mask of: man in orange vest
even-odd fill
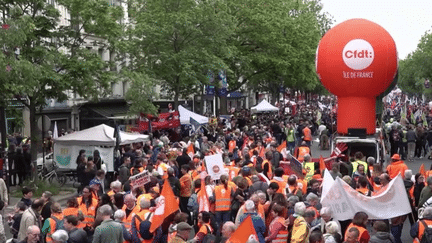
[[[228,176],[224,174],[225,175],[221,175],[220,180],[221,183],[215,187],[214,194],[213,192],[215,204],[216,222],[218,226],[218,230],[220,230],[224,222],[229,221],[231,213],[231,210],[230,210],[232,198],[234,191],[228,184]]]
[[[305,126],[302,131],[303,133],[303,142],[304,140],[309,147],[311,146],[312,137],[312,133],[309,127],[308,128],[309,124],[308,122],[305,122]]]
[[[269,179],[273,178],[272,177],[272,165],[270,161],[271,161],[272,157],[272,153],[273,152],[269,151],[265,153],[265,155],[266,159],[263,161],[262,166],[263,171],[262,173]]]
[[[151,206],[151,204],[149,200],[145,198],[140,199],[140,209],[133,218],[132,220],[132,224],[131,231],[132,242],[151,243],[153,240],[153,238],[149,239],[143,239],[139,232],[140,230],[140,226],[141,222],[147,220],[151,222],[152,217],[152,213],[149,210]]]
[[[399,173],[400,173],[403,178],[405,177],[405,170],[409,169],[408,168],[406,164],[402,161],[399,154],[394,154],[391,159],[392,159],[392,161],[390,165],[388,165],[386,169],[391,179],[395,178]]]
[[[294,155],[300,162],[303,162],[304,160],[304,156],[307,154],[311,155],[311,151],[309,146],[307,145],[306,141],[303,141],[300,146],[296,148]]]
[[[279,186],[279,188],[276,193],[280,193],[284,195],[286,195],[286,191],[288,187],[287,185],[287,181],[285,181],[282,177],[284,173],[284,170],[280,167],[274,170],[274,176],[272,180],[269,181],[272,182],[276,182]]]
[[[122,209],[126,214],[125,220],[124,218],[123,222],[127,230],[131,231],[131,224],[133,216],[139,212],[140,210],[140,206],[138,205],[136,205],[136,198],[132,194],[128,194],[125,196],[124,203],[125,204]]]
[[[122,185],[120,181],[116,180],[116,181],[111,182],[110,187],[111,190],[106,194],[112,198],[110,199],[113,199],[115,194],[121,191],[122,187]]]

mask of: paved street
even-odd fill
[[[426,170],[430,170],[429,169],[432,164],[432,160],[425,158],[421,159],[417,158],[411,163],[406,163],[409,168],[413,171],[413,175],[414,175],[419,172],[419,168],[423,162]],[[315,140],[312,144],[311,149],[313,157],[313,158],[317,158],[321,155],[325,158],[330,156],[330,150],[320,150],[318,146],[318,140]],[[412,242],[412,238],[409,233],[411,226],[408,219],[404,222],[402,237],[402,242]],[[385,165],[384,168],[385,170]]]

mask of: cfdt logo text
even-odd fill
[[[371,65],[374,59],[374,50],[371,44],[365,40],[361,39],[355,39],[348,42],[345,46],[342,53],[343,60],[346,65],[350,68],[354,70],[361,70],[365,69]]]

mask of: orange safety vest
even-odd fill
[[[78,216],[79,212],[79,208],[75,208],[69,207],[63,210],[63,216],[65,217],[71,215],[79,217]],[[82,221],[78,221],[78,223],[77,228],[81,228],[81,229],[85,227],[86,226]]]
[[[259,152],[259,156],[264,159],[265,157],[265,148],[263,147],[261,147],[258,152]]]
[[[201,232],[205,234],[206,235],[213,232],[213,230],[211,226],[209,224],[205,223],[200,227],[200,228],[197,234]],[[210,231],[210,232],[207,231],[211,230]]]
[[[234,190],[232,191],[236,191],[237,190],[237,186],[234,182],[230,181],[228,181],[228,186],[229,186]]]
[[[232,141],[229,141],[228,145],[229,149],[229,153],[230,151],[232,153],[234,150],[236,146],[236,141],[235,140],[231,140]]]
[[[140,233],[139,234],[140,226],[140,222],[136,216],[135,219],[135,229],[137,230],[137,234],[140,239],[141,243],[150,243],[154,240],[152,239],[147,239],[149,240],[142,239]],[[143,221],[147,220],[145,214],[151,212],[147,209],[143,209],[136,213],[141,219]]]
[[[368,188],[359,188],[355,190],[362,194],[366,196],[370,196],[368,195],[370,191]]]
[[[262,164],[262,168],[264,171],[264,167],[267,163],[269,166],[269,170],[266,175],[268,178],[269,179],[273,178],[272,177],[272,167],[271,163],[267,160],[264,160]]]
[[[241,169],[235,166],[230,166],[228,167],[229,169],[229,180],[231,180],[238,175],[238,174],[240,170]]]
[[[307,127],[306,126],[303,130],[304,137],[303,140],[306,141],[311,141],[312,139],[311,130]]]
[[[365,231],[368,231],[363,227],[355,225],[352,222],[348,227],[345,232],[345,239],[344,239],[346,242],[347,238],[347,234],[350,228],[352,227],[356,227],[359,231],[360,232],[357,240],[360,241],[361,237]]]
[[[297,186],[289,186],[288,188],[288,192],[291,194],[296,195],[298,191],[298,190]]]
[[[59,221],[63,220],[63,215],[60,213],[55,213],[57,214],[52,214],[50,218],[46,219],[49,221],[50,229],[48,233],[47,231],[46,238],[46,243],[48,243],[53,242],[52,235],[57,229],[56,228],[56,221],[51,217],[56,217]]]
[[[277,193],[281,193],[285,195],[286,195],[286,190],[285,190],[287,183],[288,182],[282,181],[277,181],[273,179],[269,181],[272,182],[276,182],[279,186],[279,190],[278,188]]]
[[[432,176],[432,170],[429,170],[425,172],[425,176],[426,180],[429,176]]]
[[[132,210],[127,217],[124,218],[122,222],[124,223],[126,229],[130,231],[131,229],[131,224],[133,216],[139,212],[140,211],[140,207],[139,205],[135,205],[135,206]],[[123,205],[122,210],[126,212],[127,206],[125,205]]]
[[[72,215],[74,216],[78,216],[78,214],[79,208],[67,207],[69,208],[65,208],[63,211],[63,216],[66,216],[64,217]]]
[[[215,211],[228,211],[230,210],[231,202],[231,194],[232,190],[230,186],[229,187],[228,185],[226,190],[224,185],[219,185],[215,187]]]
[[[397,162],[392,162],[391,164],[387,166],[387,172],[391,179],[395,178],[400,172],[402,177],[404,179],[405,179],[405,175],[404,173],[408,168],[406,164],[402,161],[395,161]]]
[[[420,242],[423,236],[425,228],[422,222],[420,221],[423,221],[428,227],[432,225],[432,220],[425,219],[423,220],[419,220],[418,223],[418,242]],[[415,240],[414,238],[414,242],[416,242]]]
[[[107,195],[110,197],[113,197],[115,194],[116,193],[112,190],[111,189],[108,193],[107,191]]]
[[[272,243],[274,243],[287,242],[288,236],[288,231],[285,226],[277,233],[276,238],[272,240]],[[283,226],[285,219],[282,217],[278,217],[277,220],[277,222],[281,223]]]
[[[84,221],[83,222],[86,226],[90,226],[91,227],[94,222],[96,214],[96,209],[98,205],[98,201],[96,199],[92,198],[92,201],[88,208],[85,202],[84,203],[82,197],[83,196],[77,198],[77,199],[79,206],[79,210],[83,213],[84,217]]]
[[[305,180],[298,178],[298,182],[299,182],[303,185],[301,189],[302,190],[302,194],[305,195],[306,195],[307,191],[307,182]]]
[[[140,173],[144,171],[144,168],[143,167],[139,167],[137,168],[136,168],[139,172]],[[135,167],[132,167],[130,170],[130,175],[133,175],[133,170],[134,172]]]
[[[301,162],[305,161],[304,160],[304,156],[307,154],[310,154],[310,148],[306,146],[302,146],[298,147],[298,155],[297,159]]]

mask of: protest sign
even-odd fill
[[[326,189],[323,193],[321,203],[324,206],[332,209],[334,219],[343,221],[344,220],[352,219],[355,213],[361,211],[366,213],[370,219],[388,219],[411,213],[411,209],[403,182],[402,177],[399,175],[390,182],[384,192],[376,196],[370,197],[364,195],[358,192],[338,177],[336,179],[329,189]],[[327,175],[324,179],[324,182],[326,182]]]
[[[148,183],[150,182],[150,176],[148,172],[146,171],[144,171],[136,175],[130,177],[130,185],[131,185],[133,189],[143,186]]]
[[[225,173],[222,157],[222,154],[214,154],[216,155],[205,156],[205,161],[208,174],[210,175],[213,180],[219,180],[221,175]]]

